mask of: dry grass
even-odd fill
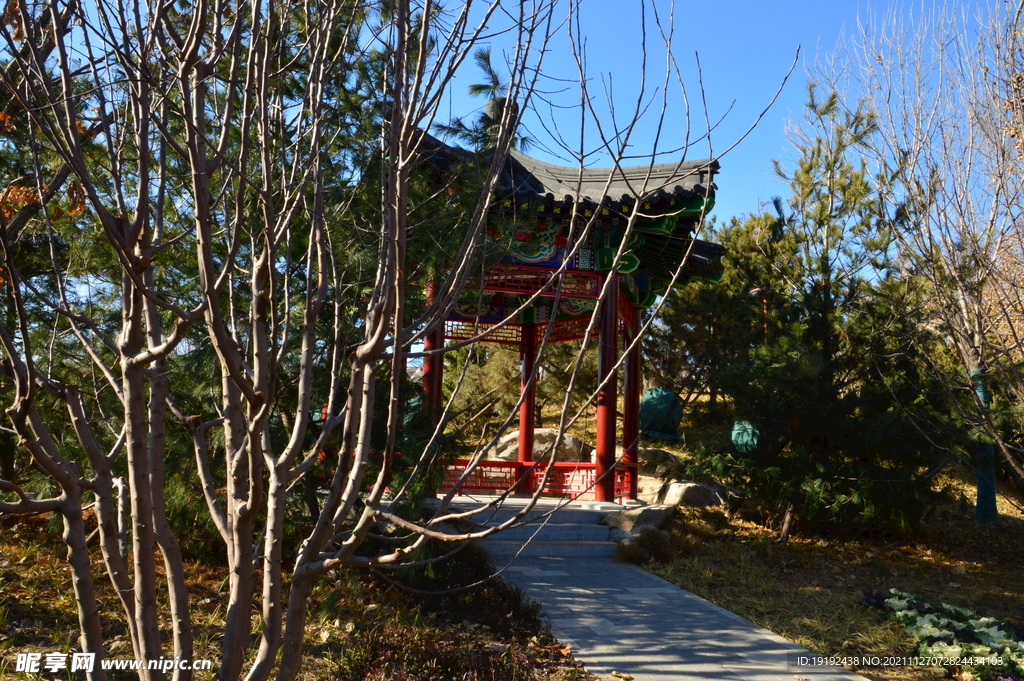
[[[446,678],[522,681],[594,681],[593,677],[572,659],[571,652],[555,641],[528,604],[520,602],[501,585],[466,593],[450,600],[415,598],[364,572],[353,571],[319,584],[306,628],[304,681],[424,681]],[[77,651],[78,622],[62,545],[39,519],[0,528],[4,540],[0,546],[0,678],[26,681],[33,677],[13,671],[17,652]],[[188,565],[196,659],[218,659],[224,622],[226,587],[221,571],[198,564]],[[121,609],[104,575],[97,569],[94,577],[99,587],[108,655],[117,658],[132,658],[132,648],[120,616]],[[254,613],[254,627],[259,625],[259,615]]]
[[[952,501],[929,512],[929,519],[919,531],[902,537],[865,532],[856,536],[797,536],[780,545],[771,531],[754,523],[734,518],[727,521],[720,511],[691,511],[674,530],[691,549],[670,563],[653,569],[678,585],[820,654],[881,655],[910,653],[916,645],[896,624],[886,621],[882,612],[857,604],[864,591],[886,591],[892,587],[931,599],[966,607],[982,615],[1000,618],[1020,627],[1024,620],[1024,515],[1003,494],[998,505],[1004,521],[997,527],[978,527],[973,522],[973,507],[967,500],[973,492],[969,480],[950,475],[941,481],[951,492]],[[862,669],[858,672],[873,679],[914,679],[930,673],[917,668]]]

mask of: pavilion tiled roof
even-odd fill
[[[553,165],[536,159],[513,149],[499,183],[517,203],[541,203],[566,200],[591,206],[628,203],[641,199],[651,204],[649,209],[641,210],[641,214],[653,216],[679,211],[671,206],[689,205],[696,199],[713,199],[715,187],[712,180],[719,167],[717,160],[709,159],[645,165],[602,168],[583,168]]]
[[[625,295],[641,306],[650,305],[665,289],[678,270],[681,283],[695,277],[716,281],[722,276],[724,247],[692,236],[714,204],[716,186],[713,181],[720,165],[716,159],[684,160],[667,163],[595,168],[561,166],[541,161],[519,151],[511,150],[497,181],[494,228],[494,237],[508,240],[508,252],[504,259],[510,265],[557,268],[565,256],[569,241],[577,239],[583,224],[591,226],[568,269],[598,273],[609,272],[613,265],[624,278]],[[444,177],[479,158],[465,150],[452,147],[424,132],[419,156]],[[616,263],[615,258],[629,220],[636,216],[628,245]]]

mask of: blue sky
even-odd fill
[[[785,133],[786,126],[799,121],[807,93],[807,67],[820,57],[833,51],[843,31],[855,29],[859,18],[888,11],[890,2],[856,0],[711,0],[704,2],[679,2],[675,9],[673,50],[690,100],[693,131],[704,131],[695,53],[699,54],[708,114],[713,122],[729,112],[712,135],[712,154],[719,155],[746,131],[776,93],[800,46],[800,57],[780,96],[752,133],[722,157],[716,214],[720,220],[761,210],[774,195],[787,196],[787,188],[774,177],[771,159],[790,160],[795,155]],[[583,0],[580,26],[587,39],[588,70],[592,91],[604,97],[603,84],[613,83],[612,99],[619,114],[635,105],[641,70],[641,37],[640,0]],[[660,148],[676,148],[685,142],[685,110],[677,82],[672,82]],[[648,95],[657,114],[665,69],[664,48],[654,30],[648,30]],[[542,70],[547,78],[575,78],[577,71],[563,31],[553,44]],[[551,153],[550,139],[533,116],[523,120],[529,134],[539,141],[529,152],[542,160],[566,163]],[[545,118],[563,131],[579,129],[579,114],[568,109],[554,110],[541,103]],[[657,128],[655,115],[650,112],[632,140],[638,154],[650,150]],[[451,110],[457,113],[478,109],[483,103],[455,91]],[[578,94],[563,92],[551,96],[558,104],[571,105],[578,101]],[[690,159],[709,156],[707,141],[701,141],[687,154]],[[463,91],[477,73],[471,66],[455,87]],[[492,45],[495,65],[499,67],[501,50],[509,48],[498,39]],[[654,0],[663,20],[667,20],[670,0]],[[551,91],[566,87],[551,79],[540,86]],[[593,150],[597,145],[596,136],[590,135],[584,145]],[[678,154],[660,159],[666,161],[678,159]],[[596,158],[592,165],[607,165]],[[653,16],[648,8],[648,24]]]

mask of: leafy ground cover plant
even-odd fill
[[[941,602],[933,604],[915,595],[892,588],[888,594],[867,593],[865,601],[870,605],[887,609],[889,618],[903,625],[906,633],[917,641],[917,655],[923,658],[947,661],[944,666],[970,670],[975,677],[987,681],[1024,678],[1024,642],[1014,626],[992,617],[980,617],[971,610]],[[957,664],[957,660],[976,659],[978,664]]]

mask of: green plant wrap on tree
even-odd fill
[[[681,440],[678,431],[682,416],[682,403],[678,396],[670,389],[663,387],[659,387],[646,391],[642,396],[640,404],[640,414],[641,434],[646,437],[650,437],[675,442]]]
[[[761,438],[762,434],[758,427],[749,421],[741,420],[736,420],[734,423],[731,436],[731,441],[738,452],[742,454],[752,454],[756,450]]]
[[[999,516],[996,503],[994,448],[992,442],[986,438],[977,442],[976,456],[977,476],[977,493],[975,517],[976,522],[980,524],[995,524],[999,522]],[[970,374],[975,391],[986,415],[990,410],[992,397],[989,385],[988,371],[984,366],[972,370]]]

